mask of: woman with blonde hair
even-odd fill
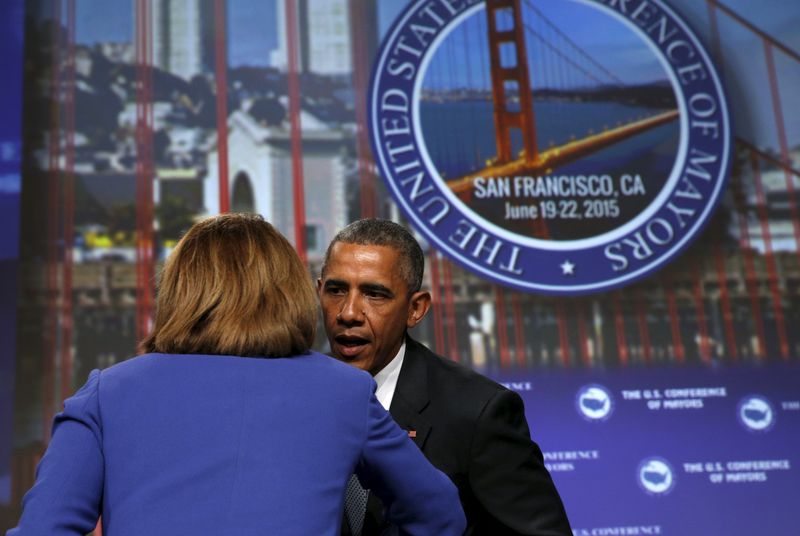
[[[339,534],[346,483],[353,473],[387,505],[387,515],[405,534],[454,535],[464,531],[464,518],[455,488],[448,478],[432,467],[374,397],[375,383],[368,374],[312,351],[317,315],[315,295],[308,273],[288,241],[258,215],[227,214],[201,221],[188,231],[167,260],[160,280],[153,331],[141,344],[142,355],[90,375],[86,384],[64,404],[64,411],[56,416],[52,440],[38,468],[36,482],[25,498],[20,525],[8,535],[83,535],[91,531],[102,514],[104,534],[111,536],[158,534],[193,535],[249,534],[314,536]]]

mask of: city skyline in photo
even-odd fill
[[[731,101],[749,101],[758,113],[750,113],[742,107],[733,107],[734,125],[739,136],[760,147],[777,150],[778,143],[772,122],[763,119],[775,115],[770,99],[762,98],[768,73],[762,41],[723,14],[718,16],[719,33],[725,36],[722,52],[726,67],[718,69],[724,78],[726,69],[750,75],[737,77],[741,83],[727,88]],[[228,4],[228,54],[230,67],[250,66],[259,67],[270,66],[279,47],[279,34],[277,25],[277,0],[231,0]],[[133,35],[133,0],[77,0],[76,5],[77,17],[76,38],[79,44],[89,45],[101,43],[130,43]],[[800,144],[800,117],[787,112],[800,108],[800,94],[790,90],[800,84],[800,72],[795,63],[779,50],[774,50],[776,71],[788,142],[791,148]],[[751,22],[793,50],[800,50],[800,33],[794,31],[800,22],[800,14],[785,14],[785,4],[779,0],[768,0],[761,3]],[[568,26],[574,12],[575,2],[588,3],[584,0],[530,0],[534,5],[546,8],[549,17],[560,27]],[[382,37],[407,4],[409,0],[385,0],[378,3],[377,18],[379,32]],[[683,16],[708,21],[707,5],[688,0],[677,0],[667,3]],[[609,47],[616,46],[615,39],[600,28],[591,35],[579,37],[590,49],[598,39],[607,41]],[[49,0],[29,0],[28,10],[37,9],[43,18],[53,10]],[[693,27],[711,54],[709,26],[694,23]],[[747,0],[730,0],[725,4],[735,11],[747,9]],[[634,60],[627,68],[624,62],[618,63],[623,75],[636,72]]]

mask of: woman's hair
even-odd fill
[[[314,340],[317,316],[316,297],[309,274],[289,242],[258,214],[224,214],[197,222],[181,239],[165,263],[159,282],[154,326],[151,334],[139,344],[140,352],[235,355],[240,356],[288,356],[307,352]]]

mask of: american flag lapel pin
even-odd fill
[[[408,430],[408,437],[414,439],[412,438],[416,438],[417,434],[416,430]]]

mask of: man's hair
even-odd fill
[[[362,219],[349,224],[337,233],[327,248],[321,272],[323,276],[330,257],[333,246],[338,242],[349,244],[383,246],[392,248],[398,252],[399,258],[398,270],[405,281],[410,293],[416,292],[420,290],[422,283],[424,268],[424,255],[418,242],[405,227],[389,220],[377,219]]]
[[[198,222],[183,236],[167,260],[160,278],[153,331],[139,346],[140,352],[278,357],[306,353],[314,341],[317,316],[316,296],[309,274],[289,242],[258,214],[224,214]]]

